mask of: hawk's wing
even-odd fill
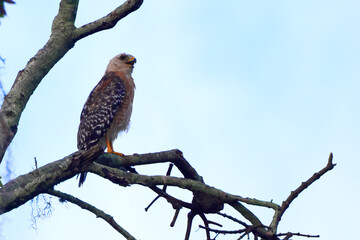
[[[115,72],[110,72],[105,74],[98,84],[95,87],[90,94],[85,104],[81,114],[77,140],[78,140],[77,147],[81,150],[87,150],[98,143],[107,131],[113,120],[116,112],[122,105],[125,94],[125,86],[123,80]]]

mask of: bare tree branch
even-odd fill
[[[117,223],[111,215],[107,214],[103,211],[93,206],[88,203],[81,200],[71,195],[52,189],[50,189],[46,192],[49,194],[57,197],[62,200],[65,200],[74,204],[80,207],[81,208],[89,211],[96,215],[96,217],[102,218],[105,221],[110,225],[117,231],[127,239],[130,240],[135,240],[135,238],[128,232]]]
[[[74,40],[76,41],[88,36],[94,33],[104,30],[112,28],[116,25],[118,21],[125,17],[132,12],[137,10],[142,5],[143,1],[144,0],[129,0],[114,10],[106,16],[99,19],[91,23],[89,23],[78,28],[74,31]]]
[[[235,209],[244,217],[249,221],[255,226],[261,226],[263,225],[261,221],[248,209],[242,204],[238,202],[230,203],[230,205]]]
[[[88,162],[92,161],[98,157],[103,151],[101,148],[95,148],[85,152],[78,151],[60,160],[52,162],[44,166],[34,170],[27,174],[22,175],[5,184],[0,190],[0,214],[10,211],[15,208],[20,206],[41,193],[45,193],[55,185],[68,179],[83,171],[82,168],[87,166]]]
[[[236,218],[226,214],[222,213],[219,212],[218,215],[223,216],[225,218],[227,218],[246,227],[247,226],[248,226],[246,223]]]
[[[174,227],[176,221],[179,213],[180,211],[180,209],[176,209],[174,214],[172,222],[170,224],[171,227]]]
[[[188,220],[187,218],[187,225],[185,237],[185,240],[189,240],[191,231],[192,224],[193,220],[196,215],[193,211],[190,211],[187,216]]]
[[[167,163],[172,162],[178,168],[185,178],[187,178],[203,182],[202,178],[183,156],[183,153],[177,149],[165,151],[155,153],[139,154],[134,154],[130,156],[124,156],[124,157],[114,154],[110,154],[101,156],[95,161],[98,163],[114,168],[124,167],[129,166],[146,165],[158,163]]]
[[[331,153],[330,153],[327,164],[325,167],[318,172],[314,173],[312,177],[311,177],[306,181],[301,183],[301,184],[298,188],[291,192],[287,199],[283,202],[280,208],[275,212],[273,220],[270,226],[274,234],[275,233],[276,233],[277,228],[282,216],[285,212],[294,199],[303,191],[309,186],[317,180],[326,173],[334,168],[337,165],[332,162],[333,158],[333,154]]]
[[[145,211],[149,211],[147,210],[161,197],[160,193],[145,209]],[[166,176],[170,176],[171,172],[172,169],[174,165],[171,163],[169,166],[168,170],[166,174]],[[162,189],[162,192],[166,193],[167,186],[165,184]],[[174,208],[177,210],[179,210],[179,208]],[[173,222],[175,223],[174,220]],[[178,211],[177,212],[178,214]],[[176,218],[175,219],[176,221]]]
[[[198,181],[190,179],[166,176],[150,176],[131,173],[112,168],[104,165],[100,164],[94,162],[89,164],[88,171],[94,173],[107,179],[117,184],[124,180],[131,184],[137,184],[149,187],[153,187],[157,185],[161,185],[176,186],[180,188],[189,190],[193,192],[198,192],[206,194],[207,196],[216,198],[225,203],[232,203],[238,201],[244,201],[248,202],[247,199],[239,196],[227,193],[216,188],[210,186]],[[258,206],[267,207],[267,204],[263,204],[263,201],[256,200],[260,203],[252,202],[251,203]]]
[[[43,48],[38,51],[34,57],[30,59],[25,68],[19,72],[12,87],[9,92],[5,97],[0,113],[2,115],[7,126],[13,133],[10,138],[2,138],[0,135],[0,163],[6,150],[17,131],[18,122],[25,107],[30,97],[44,77],[50,70],[66,53],[70,49],[74,46],[74,42],[71,36],[74,29],[74,23],[78,5],[78,1],[70,1],[62,0],[60,4],[59,11],[53,22],[52,31],[50,38]],[[1,134],[4,131],[0,131]]]
[[[206,217],[204,213],[199,213],[198,215],[200,216],[203,221],[206,228],[209,228],[209,222]],[[207,229],[205,229],[206,233],[206,238],[207,240],[211,240],[210,237],[210,231]]]
[[[27,174],[21,176],[4,185],[0,190],[0,214],[11,210],[23,204],[38,194],[47,192],[56,184],[72,177],[81,172],[92,172],[122,186],[127,186],[133,184],[137,184],[148,187],[166,199],[177,211],[183,207],[190,209],[188,224],[192,224],[192,219],[197,215],[202,216],[206,219],[204,214],[217,212],[223,208],[222,204],[226,203],[230,205],[235,209],[244,217],[252,223],[247,229],[254,234],[254,236],[269,239],[277,239],[276,234],[276,228],[264,226],[258,218],[253,213],[239,202],[243,202],[263,207],[267,207],[271,206],[275,210],[274,219],[279,219],[275,226],[276,227],[280,220],[279,215],[284,212],[285,208],[281,208],[275,203],[246,198],[231,194],[205,184],[202,179],[184,158],[179,150],[173,150],[150,154],[137,154],[126,156],[114,156],[113,154],[103,153],[102,148],[96,148],[85,152],[81,151],[76,152],[63,159],[50,163]],[[132,166],[144,164],[145,162],[154,163],[174,162],[175,165],[180,167],[179,170],[191,178],[183,178],[167,176],[150,176],[129,172],[122,170],[125,166]],[[193,199],[192,203],[186,203],[179,199],[174,198],[158,187],[158,185],[167,186],[173,186],[188,190],[193,193]],[[288,206],[296,197],[300,193],[313,182],[335,166],[332,162],[332,155],[330,155],[328,165],[304,183],[289,196],[287,200]],[[103,165],[105,163],[109,163],[118,168],[115,168]],[[188,226],[186,236],[189,237],[191,227]],[[244,231],[245,235],[249,233],[249,231]]]
[[[143,154],[136,154],[129,156],[124,157],[117,155],[113,154],[101,155],[95,162],[114,168],[118,168],[122,166],[132,166],[148,164],[161,163],[169,162],[174,163],[187,180],[194,180],[201,183],[204,182],[202,178],[183,156],[182,151],[175,149],[173,150],[155,153]],[[271,202],[260,200],[253,198],[246,198],[239,196],[232,195],[228,195],[234,202],[239,201],[252,205],[260,206],[275,209],[273,210],[277,210],[281,207],[278,204]]]
[[[319,235],[311,235],[307,234],[295,233],[287,232],[289,233],[283,233],[277,234],[278,237],[283,236],[284,236],[286,237],[282,240],[286,240],[291,238],[289,237],[296,236],[311,238],[318,238],[321,236]]]
[[[237,239],[243,239],[245,236],[251,234],[249,233],[253,233],[255,237],[256,236],[259,236],[263,238],[264,239],[275,240],[279,239],[276,237],[270,236],[258,231],[259,227],[257,227],[246,225],[244,229],[232,230],[222,230],[218,229],[210,228],[207,226],[203,226],[199,225],[199,227],[206,230],[210,232],[214,232],[220,234],[243,234]]]

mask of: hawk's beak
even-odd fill
[[[133,66],[136,62],[136,58],[134,57],[132,57],[125,63],[130,65]]]

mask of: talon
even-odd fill
[[[122,153],[117,152],[113,151],[114,152],[107,152],[109,153],[118,155],[123,157],[126,156]]]

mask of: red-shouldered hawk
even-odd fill
[[[85,104],[81,113],[80,122],[77,138],[77,146],[79,150],[87,150],[96,145],[100,144],[105,151],[107,147],[108,153],[123,154],[114,152],[112,143],[116,138],[119,132],[127,130],[129,125],[134,95],[135,85],[132,76],[131,76],[136,60],[133,56],[124,53],[116,56],[110,60],[104,75],[100,81],[91,92]],[[80,174],[79,187],[84,183],[86,176],[86,172]]]

